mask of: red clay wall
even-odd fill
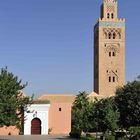
[[[49,111],[49,128],[52,129],[50,134],[69,134],[69,133],[71,130],[71,109],[72,103],[51,103],[51,105]]]
[[[9,127],[1,127],[0,130],[0,135],[19,135],[19,131],[15,126],[11,126]]]

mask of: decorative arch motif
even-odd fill
[[[120,45],[118,44],[113,44],[109,43],[111,44],[105,44],[105,53],[109,54],[109,57],[114,56],[116,56],[120,51]]]
[[[109,12],[115,12],[115,8],[113,4],[113,6],[109,5],[107,7],[107,12],[111,13]]]
[[[121,39],[121,30],[119,27],[118,29],[114,28],[106,28],[104,29],[103,30],[104,38],[107,39]]]
[[[114,83],[118,82],[119,76],[118,78],[117,70],[115,70],[115,71],[111,69],[106,71],[107,73],[108,82],[110,83]]]

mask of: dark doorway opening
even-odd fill
[[[41,135],[41,120],[37,118],[34,118],[31,122],[31,135]]]

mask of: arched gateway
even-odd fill
[[[25,121],[24,124],[24,135],[47,135],[48,133],[49,126],[48,123],[48,115],[50,104],[33,104],[28,106],[27,106],[26,110],[24,112]]]
[[[41,135],[41,120],[38,118],[34,118],[31,122],[31,135]]]

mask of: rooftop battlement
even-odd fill
[[[117,0],[103,0],[103,3],[117,3]]]
[[[125,19],[123,18],[122,20],[122,18],[114,20],[115,21],[110,20],[110,21],[106,19],[103,19],[99,18],[94,26],[94,31],[99,27],[104,27],[117,28],[125,28]]]
[[[100,18],[96,21],[98,22],[101,21],[105,21],[118,22],[125,22],[125,18],[119,18],[112,20],[111,18],[110,20],[105,18]]]

